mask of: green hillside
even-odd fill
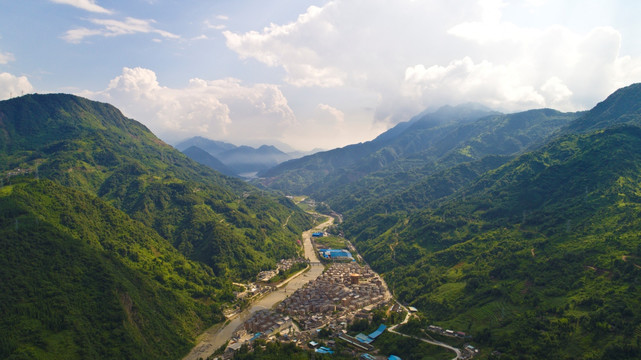
[[[406,122],[397,125],[373,140],[311,155],[285,162],[259,174],[263,185],[292,194],[303,194],[311,195],[320,200],[325,200],[328,195],[322,195],[323,191],[354,182],[369,174],[395,164],[397,159],[428,149],[433,142],[447,134],[452,127],[478,119],[496,112],[475,104],[466,104],[455,107],[445,106],[432,113],[420,114]],[[420,160],[409,165],[425,164]]]
[[[629,359],[641,357],[641,289],[639,285],[641,273],[641,153],[641,127],[625,126],[588,134],[563,137],[535,152],[526,154],[495,170],[490,171],[437,207],[420,211],[397,219],[384,234],[374,238],[360,238],[356,245],[375,269],[383,272],[393,291],[398,297],[424,311],[432,322],[472,333],[483,348],[497,350],[505,355],[500,358],[533,358]]]
[[[31,95],[0,102],[0,291],[0,358],[17,359],[176,359],[185,355],[193,345],[194,338],[207,327],[222,320],[221,305],[234,299],[230,282],[236,279],[253,278],[258,271],[273,267],[280,258],[294,256],[301,252],[297,242],[301,232],[311,225],[311,218],[289,200],[255,188],[237,179],[227,177],[193,161],[157,138],[141,124],[125,117],[113,106],[70,95]]]
[[[353,210],[379,206],[382,198],[399,198],[399,192],[410,188],[418,190],[440,173],[458,165],[479,161],[487,156],[491,156],[490,160],[480,162],[482,168],[489,170],[487,166],[493,163],[495,167],[503,163],[495,156],[514,156],[542,145],[582,113],[564,113],[549,109],[541,109],[512,114],[492,114],[471,112],[464,107],[457,111],[451,110],[438,116],[430,115],[397,126],[373,141],[313,155],[282,164],[264,173],[263,185],[290,193],[302,192],[320,201],[326,201],[333,209],[346,215],[348,222]]]
[[[210,268],[187,259],[151,229],[96,197],[44,180],[14,179],[13,184],[0,188],[0,292],[0,359],[176,359],[188,352],[196,335],[207,326],[223,319],[218,305],[232,298],[230,283],[214,276]]]
[[[603,101],[598,104],[583,116],[570,124],[566,130],[567,133],[587,132],[623,124],[641,125],[641,83],[637,83],[617,90]]]
[[[227,177],[193,161],[158,139],[141,124],[125,117],[114,106],[64,94],[31,95],[0,102],[0,172],[4,175],[15,169],[27,169],[32,174],[98,196],[156,231],[187,256],[204,262],[214,268],[217,275],[238,278],[250,278],[259,271],[275,265],[278,259],[295,255],[298,250],[295,242],[301,231],[309,226],[310,218],[290,201],[263,192],[237,179]]]

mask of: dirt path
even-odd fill
[[[437,346],[442,347],[454,352],[456,355],[452,360],[462,359],[461,353],[460,349],[457,348],[442,342],[405,334],[396,331],[396,327],[400,325],[404,324],[408,322],[411,316],[410,312],[403,305],[399,304],[407,313],[406,317],[401,323],[388,328],[388,331],[398,335],[418,340]]]

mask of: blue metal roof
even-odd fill
[[[335,353],[329,348],[325,347],[321,347],[315,350],[316,353],[327,354],[331,354]]]
[[[367,336],[373,339],[377,338],[379,336],[385,331],[387,325],[381,324],[377,330]]]
[[[328,258],[353,258],[352,254],[347,250],[341,249],[320,249],[319,251],[322,256],[327,259]]]
[[[354,337],[361,342],[366,344],[370,344],[374,339],[373,339],[366,335],[361,333],[360,333]]]

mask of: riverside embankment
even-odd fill
[[[310,281],[315,279],[320,276],[324,268],[321,264],[311,242],[312,232],[321,231],[325,229],[333,223],[333,217],[329,220],[307,231],[302,234],[304,251],[305,256],[310,262],[310,269],[295,276],[289,279],[275,290],[254,303],[248,308],[223,324],[218,324],[211,327],[204,333],[199,336],[197,344],[183,360],[197,360],[201,358],[205,359],[212,354],[229,340],[236,329],[248,319],[254,313],[260,310],[269,309],[280,302]]]

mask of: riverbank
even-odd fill
[[[310,263],[309,270],[304,270],[284,281],[282,286],[278,287],[275,291],[269,293],[262,298],[257,300],[248,308],[222,324],[217,324],[211,327],[198,337],[197,344],[183,360],[197,360],[201,358],[205,359],[230,340],[235,330],[247,320],[251,315],[260,310],[270,309],[279,303],[304,285],[320,276],[324,269],[320,262],[311,242],[312,233],[318,231],[323,231],[333,223],[334,219],[330,217],[328,220],[307,231],[302,234],[304,254]]]

